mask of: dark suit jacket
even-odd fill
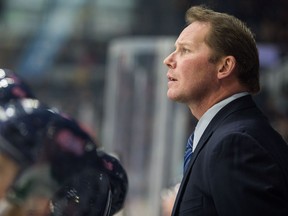
[[[267,119],[256,106],[250,95],[236,99],[220,110],[212,120],[203,134],[194,152],[189,164],[189,167],[183,178],[174,206],[172,215],[193,216],[288,216],[288,147],[281,137],[270,125]]]

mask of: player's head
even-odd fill
[[[66,184],[68,179],[75,178],[87,168],[94,166],[94,161],[97,156],[96,151],[96,145],[90,137],[79,125],[76,121],[57,112],[52,112],[48,119],[43,122],[35,120],[35,123],[41,123],[39,127],[43,124],[40,136],[30,136],[32,142],[36,142],[41,144],[39,148],[37,148],[37,154],[32,153],[33,159],[33,163],[23,169],[11,186],[7,195],[6,198],[13,206],[18,206],[18,208],[25,212],[33,211],[34,212],[44,212],[50,200],[58,188]],[[31,115],[30,114],[30,121],[22,121],[22,125],[21,128],[29,128],[32,120]],[[40,200],[46,200],[46,203],[42,201],[42,207],[28,204],[35,201]],[[20,146],[21,142],[17,142]]]

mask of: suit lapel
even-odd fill
[[[197,156],[205,144],[209,139],[211,137],[212,133],[210,133],[205,136],[206,137],[201,137],[201,138],[194,152],[193,153],[192,157],[188,165],[187,170],[184,175],[182,181],[176,198],[175,203],[173,210],[172,215],[175,215],[175,212],[178,212],[179,205],[179,201],[183,195],[184,192],[189,178],[190,174],[192,170],[193,165],[197,157]]]

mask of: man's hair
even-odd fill
[[[186,11],[186,21],[188,25],[196,21],[209,23],[211,27],[210,31],[206,37],[205,42],[213,51],[213,55],[210,59],[214,62],[217,62],[222,57],[230,55],[236,59],[237,76],[240,83],[246,87],[250,93],[257,93],[260,91],[259,76],[259,57],[254,36],[250,29],[240,20],[233,16],[225,13],[216,12],[204,6],[194,6]]]

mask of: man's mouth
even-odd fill
[[[170,76],[168,76],[168,80],[171,81],[178,81],[176,79]]]

